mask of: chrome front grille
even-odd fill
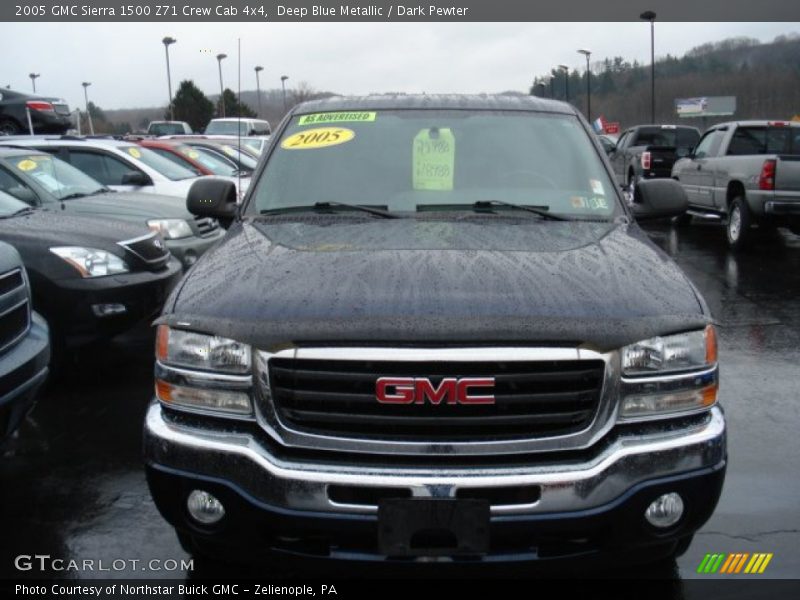
[[[454,454],[507,453],[586,448],[609,427],[614,406],[608,397],[615,396],[618,384],[618,355],[563,348],[299,348],[275,353],[257,352],[258,389],[257,394],[258,416],[264,428],[284,444],[314,449],[407,454],[442,452]],[[463,378],[491,378],[494,403],[470,404],[453,399],[452,395],[434,400],[429,392],[409,403],[378,402],[376,385],[380,378],[411,380],[424,379],[429,388],[440,390]]]
[[[339,360],[301,360],[289,358],[275,358],[269,363],[272,399],[278,415],[287,425],[313,433],[425,441],[441,439],[474,441],[507,438],[531,438],[566,434],[585,428],[597,411],[605,364],[602,360],[586,361],[532,361],[414,362],[378,360],[357,361]],[[413,378],[422,378],[422,386],[442,393],[436,402],[436,394],[424,393],[408,404],[387,404],[376,400],[376,380],[404,382],[409,397],[414,391]],[[459,404],[455,391],[455,382],[462,378],[479,378],[493,381],[493,403]]]
[[[21,269],[14,269],[0,275],[0,352],[14,344],[26,334],[30,326],[30,313],[31,309],[29,296],[24,275]]]

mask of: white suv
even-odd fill
[[[271,128],[268,121],[259,119],[241,118],[218,118],[210,121],[204,132],[206,135],[245,136],[267,136],[271,135]]]
[[[196,173],[159,155],[151,150],[142,147],[133,142],[99,138],[83,138],[68,136],[21,136],[3,139],[1,143],[34,148],[57,156],[102,183],[109,188],[118,191],[132,191],[152,193],[185,198],[191,185],[198,177]]]

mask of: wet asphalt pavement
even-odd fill
[[[145,328],[109,346],[82,353],[74,370],[64,381],[51,384],[18,434],[0,448],[0,521],[3,525],[0,546],[0,577],[48,576],[85,577],[194,577],[248,574],[242,569],[195,563],[193,575],[183,570],[141,571],[141,564],[153,559],[182,561],[188,558],[150,500],[140,460],[141,424],[152,390],[152,337]],[[800,479],[796,474],[800,451],[800,405],[797,398],[800,379],[800,238],[782,231],[762,241],[752,252],[736,255],[728,251],[721,226],[705,223],[678,229],[666,224],[648,227],[653,240],[673,256],[705,296],[719,325],[721,376],[720,397],[727,414],[729,429],[729,465],[723,494],[716,511],[684,556],[652,574],[663,577],[692,578],[705,552],[774,552],[768,571],[772,577],[800,578]],[[138,564],[117,572],[25,573],[14,570],[14,557],[21,554],[46,554],[67,559],[141,560]],[[648,573],[639,569],[614,573],[622,577]]]

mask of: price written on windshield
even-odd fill
[[[413,166],[413,189],[423,191],[448,191],[453,189],[455,146],[455,139],[450,129],[442,129],[432,128],[418,133],[414,140],[412,156]]]

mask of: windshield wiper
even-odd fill
[[[535,214],[546,219],[562,221],[566,221],[570,220],[569,218],[549,213],[549,206],[522,205],[498,200],[484,200],[475,202],[471,206],[476,210],[487,210],[494,206],[503,206],[528,212]]]
[[[89,195],[90,194],[84,193],[71,193],[59,198],[58,200],[61,201],[72,199],[85,197]]]
[[[402,218],[398,215],[387,211],[362,205],[352,204],[337,202],[317,202],[309,206],[298,206],[264,210],[260,211],[260,215],[280,214],[284,212],[289,212],[301,210],[307,210],[322,211],[335,209],[337,207],[366,212],[379,217],[391,219]]]

